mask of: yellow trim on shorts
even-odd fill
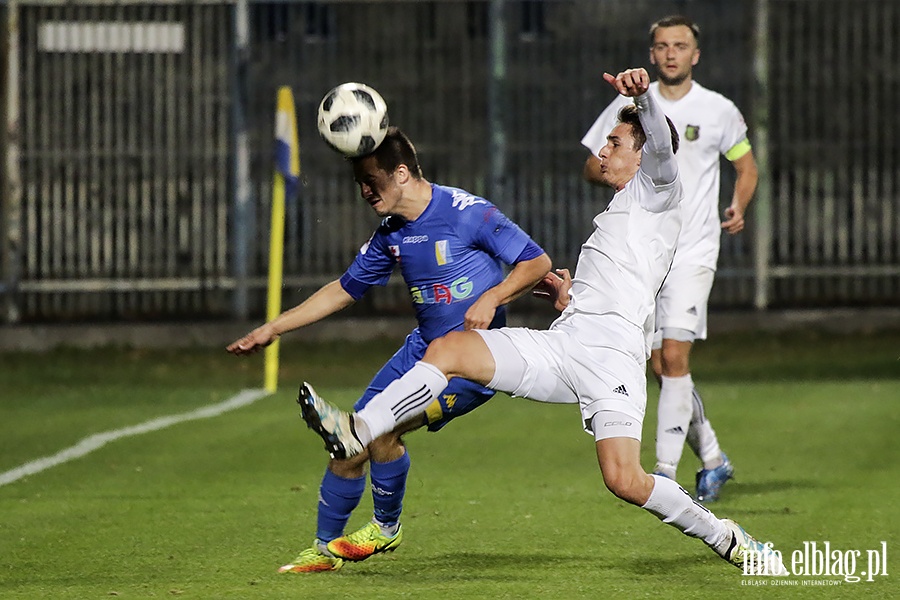
[[[429,424],[433,423],[439,420],[443,417],[443,412],[441,404],[438,400],[434,400],[426,409],[425,413]]]
[[[726,160],[735,161],[751,151],[751,145],[748,139],[745,139],[738,143],[725,153]]]

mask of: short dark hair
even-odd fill
[[[685,26],[690,29],[699,48],[700,42],[700,27],[686,16],[680,15],[670,15],[659,20],[653,23],[649,30],[649,40],[652,47],[655,41],[655,34],[657,29],[678,26]]]
[[[379,168],[389,173],[393,173],[400,164],[405,164],[415,179],[421,179],[423,176],[415,147],[406,134],[397,127],[391,125],[388,129],[384,139],[371,153],[351,159],[354,162],[370,156],[375,158]]]
[[[637,106],[630,104],[623,107],[618,114],[618,121],[630,126],[633,140],[633,149],[637,151],[641,150],[646,142],[646,134],[640,121]],[[677,153],[679,146],[679,135],[673,122],[666,115],[666,121],[670,131],[673,153]]]

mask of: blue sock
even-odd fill
[[[350,479],[341,477],[326,469],[320,488],[318,508],[317,538],[325,543],[343,535],[344,529],[351,514],[358,504],[365,490],[366,480],[365,476]]]
[[[374,510],[375,519],[382,525],[394,525],[399,522],[406,485],[407,476],[410,468],[410,458],[407,451],[399,459],[386,463],[370,462],[370,473],[372,485]]]

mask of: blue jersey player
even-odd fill
[[[255,352],[286,332],[311,324],[356,302],[372,285],[385,285],[398,266],[409,289],[418,324],[395,355],[378,372],[354,408],[360,410],[377,394],[421,359],[429,343],[451,331],[503,327],[505,323],[505,304],[526,293],[549,272],[551,261],[544,251],[490,202],[459,189],[433,184],[423,178],[414,146],[399,129],[392,127],[374,153],[350,160],[362,197],[384,220],[340,279],[327,284],[302,303],[229,345],[228,351],[239,355]],[[349,459],[331,459],[320,486],[316,541],[280,571],[301,573],[338,570],[345,560],[357,561],[396,548],[403,538],[399,521],[410,460],[401,435],[424,426],[434,431],[492,398],[493,390],[457,377],[422,416],[406,421],[401,408],[396,429],[372,442],[364,452]],[[365,464],[369,462],[375,518],[360,530],[344,536],[344,528],[365,490]],[[514,266],[505,277],[503,264]]]

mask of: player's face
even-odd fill
[[[697,42],[690,28],[684,25],[657,28],[654,35],[654,42],[650,49],[650,60],[657,68],[659,80],[666,85],[677,85],[681,83],[691,75],[692,67],[698,63],[700,51],[697,46]]]
[[[601,182],[618,191],[634,176],[640,165],[641,150],[634,150],[634,141],[630,125],[619,123],[608,136],[606,145],[599,152]]]
[[[359,187],[362,198],[367,201],[379,216],[383,217],[393,214],[402,196],[402,192],[394,177],[394,173],[389,173],[380,168],[375,157],[369,156],[353,162],[354,177]]]

